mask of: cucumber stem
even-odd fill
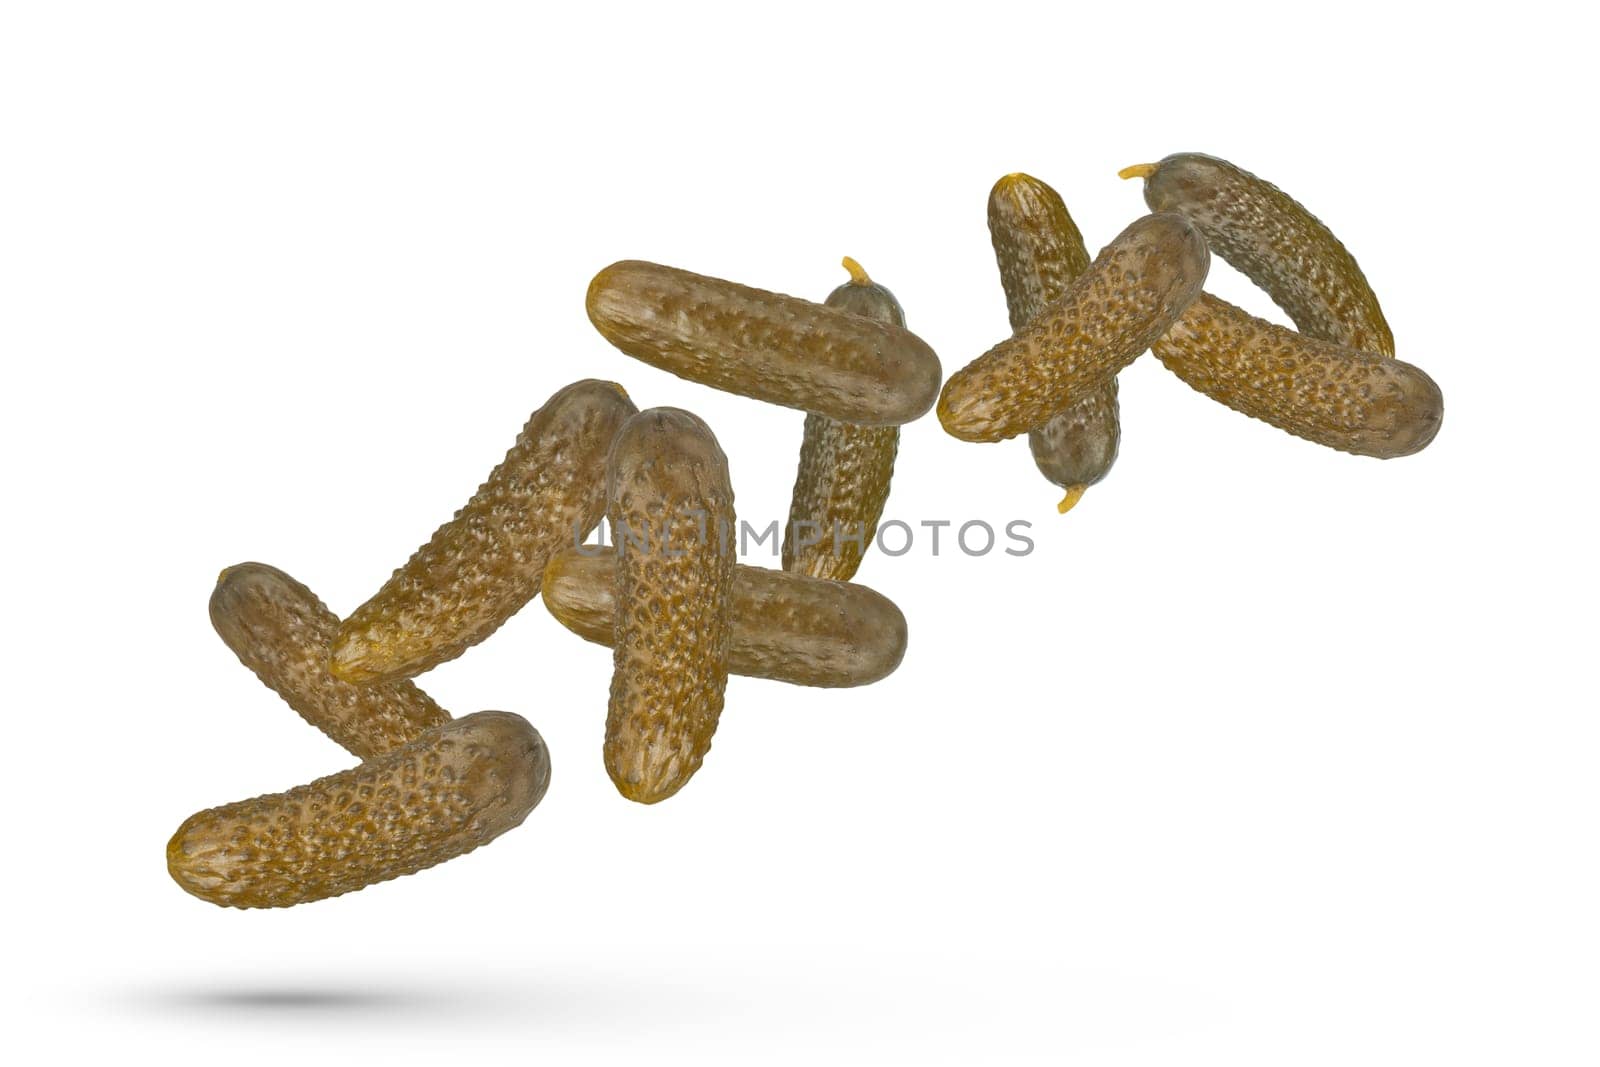
[[[1080,500],[1088,487],[1084,485],[1075,485],[1068,488],[1064,496],[1058,505],[1058,514],[1064,514],[1071,510]]]
[[[862,286],[868,286],[872,284],[870,277],[861,265],[851,257],[845,256],[842,260],[842,265],[850,275],[851,284]]]

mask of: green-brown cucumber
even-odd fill
[[[1027,174],[1015,173],[1002,177],[991,190],[986,213],[1013,333],[1023,329],[1064,293],[1071,282],[1088,269],[1091,260],[1082,236],[1060,195],[1048,184]],[[1088,389],[1064,410],[1029,432],[1029,449],[1038,469],[1046,478],[1066,491],[1058,510],[1070,510],[1087,488],[1103,479],[1115,461],[1121,439],[1117,379],[1113,377],[1102,386]]]
[[[480,847],[521,823],[544,796],[550,776],[549,756],[539,732],[518,715],[486,710],[434,727],[407,744],[351,768],[293,789],[202,811],[187,819],[170,840],[166,852],[169,873],[187,892],[216,905],[243,908],[285,907],[336,896],[430,867]]]
[[[623,797],[653,804],[676,793],[700,768],[722,712],[727,676],[735,553],[731,541],[735,518],[726,457],[709,427],[692,413],[672,408],[652,408],[630,418],[617,436],[607,463],[608,523],[619,551],[613,586],[615,643],[604,752],[606,769]]]
[[[901,663],[907,644],[907,623],[900,609],[887,598],[866,586],[741,564],[736,566],[731,593],[729,673],[813,687],[851,687],[869,684],[888,676]],[[592,545],[562,551],[553,556],[545,572],[542,594],[543,604],[563,626],[584,639],[610,648],[614,644],[616,548]]]
[[[1144,198],[1152,211],[1174,211],[1186,216],[1199,228],[1211,250],[1264,290],[1304,334],[1312,338],[1387,356],[1395,355],[1394,338],[1376,296],[1356,260],[1331,230],[1306,208],[1276,186],[1227,161],[1199,153],[1177,153],[1156,163],[1131,166],[1118,173],[1125,178],[1144,178]]]
[[[652,263],[624,260],[603,269],[593,279],[587,293],[587,313],[598,331],[623,353],[678,376],[725,391],[861,425],[899,425],[919,418],[938,397],[941,375],[939,360],[926,343],[906,329],[812,302]]]
[[[397,570],[376,594],[345,619],[333,651],[332,670],[336,676],[355,683],[411,677],[455,657],[490,635],[537,593],[544,566],[552,552],[578,542],[597,526],[604,511],[604,463],[619,426],[637,410],[618,383],[586,379],[560,389],[531,416],[510,451],[466,504]]]
[[[848,581],[857,572],[866,549],[872,542],[888,496],[899,439],[898,426],[859,426],[815,413],[806,414],[800,456],[782,548],[783,569],[820,578]],[[851,279],[830,292],[824,305],[902,328],[905,320],[900,304],[888,289],[872,280],[856,261],[847,257],[842,261]]]
[[[330,670],[330,651],[341,621],[304,585],[278,569],[259,563],[240,563],[221,572],[209,602],[210,617],[215,630],[245,666],[311,724],[363,761],[393,750],[417,738],[423,731],[447,722],[451,717],[410,681],[353,683],[335,677]]]
[[[1153,347],[1153,353],[1188,385],[1223,404],[1310,441],[1342,451],[1379,458],[1392,458],[1413,454],[1432,442],[1442,421],[1443,401],[1438,385],[1418,367],[1374,352],[1365,353],[1319,340],[1256,317],[1209,294],[1204,294]]]

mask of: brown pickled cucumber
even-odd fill
[[[806,414],[798,468],[782,548],[783,569],[820,578],[847,581],[856,573],[867,546],[872,542],[888,496],[899,439],[899,427],[858,426],[815,413]],[[856,261],[847,257],[842,262],[852,277],[828,296],[824,305],[903,328],[904,312],[890,290],[872,281]]]
[[[1378,353],[1366,353],[1315,339],[1255,317],[1209,294],[1204,294],[1152,348],[1155,355],[1187,384],[1223,404],[1311,441],[1342,451],[1380,458],[1393,458],[1418,452],[1434,438],[1442,419],[1443,403],[1439,387],[1421,369]]]
[[[169,873],[187,892],[215,904],[243,908],[285,907],[336,896],[432,866],[478,848],[521,823],[545,794],[551,766],[540,734],[520,716],[487,710],[433,728],[408,744],[352,768],[297,788],[198,812],[183,823],[166,847]]]
[[[1394,339],[1375,295],[1353,256],[1329,229],[1306,208],[1272,184],[1224,160],[1197,153],[1179,153],[1157,162],[1123,169],[1122,177],[1144,177],[1144,197],[1151,210],[1179,212],[1196,224],[1214,252],[1262,288],[1306,336],[1363,351],[1394,356]]]
[[[1059,194],[1046,183],[1020,172],[1002,177],[992,189],[988,203],[988,223],[1013,331],[1020,331],[1063,294],[1070,283],[1087,269],[1091,261],[1082,236]],[[1041,474],[1067,491],[1060,508],[1063,513],[1076,503],[1085,489],[1101,480],[1116,460],[1120,436],[1117,381],[1113,376],[1105,385],[1089,389],[1066,409],[1029,432],[1029,449]]]
[[[902,613],[889,599],[863,585],[738,564],[733,577],[728,664],[730,673],[814,687],[849,687],[869,684],[890,675],[903,658],[907,642],[907,623]],[[614,642],[616,548],[608,546],[588,546],[557,552],[546,568],[542,590],[543,604],[563,626],[586,640],[610,647]]]
[[[679,409],[654,407],[630,418],[617,436],[607,464],[608,521],[620,553],[614,579],[615,627],[614,664],[604,750],[606,768],[622,796],[652,804],[675,794],[699,768],[710,746],[722,709],[728,669],[734,547],[724,544],[734,528],[734,507],[726,457],[708,426],[696,416]]]
[[[344,621],[333,652],[333,673],[352,682],[411,677],[456,656],[490,635],[537,593],[543,568],[552,552],[577,542],[597,525],[604,511],[603,467],[610,444],[622,423],[637,410],[619,384],[585,379],[557,391],[528,421],[510,451],[470,500],[367,601]]]
[[[1165,212],[1138,219],[1113,240],[1061,296],[1024,329],[987,352],[949,378],[939,400],[938,415],[947,432],[963,440],[986,442],[1009,438],[1038,426],[1110,379],[1160,337],[1200,291],[1210,259],[1201,234],[1181,216]]]
[[[643,261],[621,261],[602,270],[592,281],[587,294],[587,314],[602,336],[626,354],[683,378],[733,393],[861,425],[899,425],[916,419],[930,408],[938,395],[941,371],[936,355],[924,342],[906,329],[803,300]]]
[[[450,716],[410,681],[355,684],[334,677],[329,668],[329,652],[341,622],[307,587],[280,570],[261,563],[242,563],[222,571],[210,600],[210,618],[218,634],[243,663],[305,719],[360,759],[366,760],[403,746],[428,729],[450,721]]]

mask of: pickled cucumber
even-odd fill
[[[537,593],[544,565],[553,551],[576,543],[597,525],[604,511],[604,462],[613,437],[636,408],[617,383],[586,379],[559,390],[530,418],[510,451],[468,502],[367,601],[344,621],[332,652],[333,674],[352,682],[408,678],[456,656],[487,637]]]
[[[642,803],[655,803],[676,793],[700,767],[720,718],[727,677],[735,551],[728,540],[734,525],[733,497],[726,458],[710,428],[696,416],[675,408],[653,408],[628,419],[617,437],[607,464],[608,521],[619,550],[614,580],[615,625],[614,666],[604,748],[606,770],[623,796]]]
[[[806,414],[799,464],[782,546],[783,569],[814,577],[847,581],[856,573],[867,546],[873,541],[888,495],[899,439],[899,427],[858,426],[813,413]],[[851,278],[828,295],[824,305],[903,328],[903,309],[889,290],[873,282],[856,261],[847,257],[842,261]]]
[[[1071,282],[1087,269],[1091,261],[1082,237],[1059,194],[1046,183],[1020,172],[1002,177],[992,189],[988,203],[988,223],[1013,331],[1021,331],[1063,293]],[[1117,383],[1114,376],[1102,386],[1091,388],[1059,414],[1029,432],[1029,448],[1039,471],[1051,482],[1067,490],[1059,510],[1068,511],[1089,487],[1102,479],[1116,460],[1120,436],[1120,427]]]
[[[602,270],[592,281],[587,294],[587,314],[602,336],[626,354],[678,376],[725,391],[861,425],[898,425],[917,419],[932,406],[939,392],[941,369],[936,355],[920,338],[901,327],[851,314],[847,311],[647,262],[621,261]]]
[[[1366,353],[1315,339],[1258,318],[1209,294],[1203,294],[1152,347],[1153,353],[1188,385],[1223,404],[1318,444],[1359,455],[1392,458],[1416,453],[1432,441],[1442,421],[1443,403],[1439,387],[1421,369],[1378,353]]]
[[[410,743],[357,766],[293,789],[198,812],[183,823],[167,846],[170,876],[187,892],[217,905],[244,908],[284,907],[332,897],[433,866],[477,848],[520,824],[545,794],[550,774],[549,756],[539,733],[519,715],[485,710],[431,729]]]
[[[1306,336],[1363,351],[1394,356],[1394,339],[1375,295],[1353,256],[1325,225],[1299,203],[1272,184],[1224,160],[1196,153],[1179,153],[1155,163],[1129,167],[1120,172],[1123,178],[1144,177],[1144,197],[1151,210],[1182,213],[1198,227],[1212,250],[1262,288]]]
[[[890,599],[860,584],[821,579],[766,568],[736,565],[733,582],[728,663],[730,673],[814,687],[851,687],[869,684],[890,675],[902,660],[907,644],[907,621]],[[562,625],[586,640],[610,647],[614,642],[616,548],[587,546],[558,552],[546,568],[542,589],[543,604]]]
[[[938,415],[947,432],[963,440],[987,442],[1009,438],[1040,425],[1106,382],[1158,339],[1199,293],[1210,259],[1201,234],[1180,215],[1165,212],[1138,219],[1113,240],[1061,296],[1024,329],[987,352],[949,378],[939,399]]]
[[[210,600],[210,618],[218,634],[243,663],[305,719],[363,761],[408,744],[426,730],[449,721],[450,716],[410,681],[353,684],[334,677],[329,668],[329,652],[341,622],[308,588],[280,570],[261,563],[242,563],[222,571]]]

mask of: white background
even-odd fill
[[[460,1061],[479,1054],[530,1063],[1580,1064],[1596,1062],[1600,785],[1591,662],[1595,634],[1593,98],[1585,36],[1540,3],[1479,16],[1471,5],[983,4],[958,13],[857,3],[830,5],[7,4],[0,19],[0,323],[6,506],[5,1006],[9,1049],[25,1062],[66,1058],[208,1063]],[[191,810],[300,783],[351,763],[242,669],[209,629],[205,602],[220,567],[249,558],[281,565],[347,613],[464,500],[551,391],[580,376],[618,378],[640,403],[685,405],[709,419],[729,454],[741,514],[760,521],[785,514],[802,416],[684,383],[617,354],[591,330],[581,304],[591,274],[616,258],[648,258],[820,300],[850,254],[896,292],[949,373],[1008,333],[983,213],[991,182],[1021,168],[1061,189],[1093,250],[1144,209],[1116,169],[1184,149],[1223,155],[1279,184],[1320,214],[1360,258],[1407,358],[1437,377],[1448,403],[1442,434],[1422,455],[1386,463],[1324,451],[1202,399],[1147,356],[1122,375],[1123,448],[1113,474],[1064,519],[1021,443],[962,445],[928,417],[905,431],[891,516],[1033,522],[1032,556],[871,555],[859,576],[903,606],[912,642],[899,673],[868,689],[823,692],[735,678],[713,753],[689,789],[654,809],[621,801],[599,760],[610,658],[563,631],[538,604],[422,684],[450,710],[517,710],[542,729],[556,762],[552,791],[524,826],[483,851],[418,876],[287,912],[225,912],[183,894],[163,869],[165,839]],[[1209,287],[1275,318],[1268,302],[1218,261]]]

